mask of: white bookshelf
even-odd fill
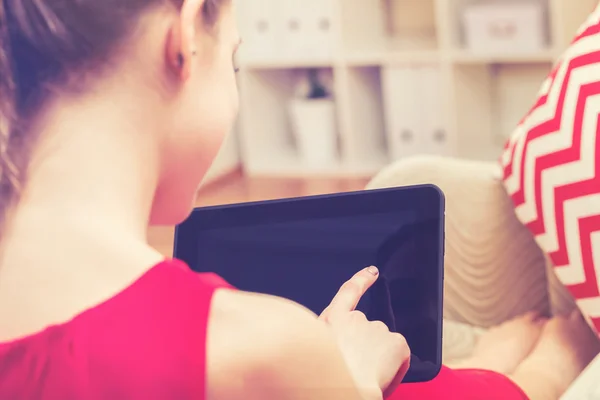
[[[548,43],[537,51],[484,53],[466,50],[461,14],[464,8],[479,0],[244,0],[237,3],[239,25],[244,42],[239,57],[240,114],[238,130],[241,160],[248,175],[300,176],[313,174],[326,175],[369,176],[394,159],[421,153],[434,153],[481,160],[494,160],[498,158],[505,139],[532,104],[539,87],[556,59],[572,39],[577,29],[597,4],[597,0],[539,0],[545,7],[545,33]],[[308,68],[318,68],[331,77],[336,109],[336,122],[339,145],[338,161],[325,167],[307,165],[300,161],[289,122],[288,103],[293,95],[295,79]],[[330,50],[318,57],[298,56],[288,50],[307,37],[300,22],[321,24],[321,41],[327,41]],[[428,71],[435,81],[423,78],[425,72],[399,75],[397,70]]]

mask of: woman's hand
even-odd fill
[[[364,269],[356,274],[342,286],[330,304],[323,312],[319,318],[329,324],[335,333],[341,350],[355,380],[360,389],[375,393],[375,392],[389,394],[400,384],[409,367],[410,361],[410,349],[404,337],[397,333],[390,332],[386,325],[379,321],[369,322],[363,313],[355,310],[360,299],[368,289],[377,280],[379,273],[376,267],[370,267]]]

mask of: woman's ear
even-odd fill
[[[183,81],[187,80],[191,74],[193,65],[191,60],[196,54],[196,33],[198,21],[198,15],[201,10],[205,0],[184,0],[169,34],[166,51],[167,65],[170,70]]]

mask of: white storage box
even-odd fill
[[[386,107],[385,113],[387,129],[387,141],[392,161],[415,155],[421,153],[423,129],[421,115],[422,111],[421,105],[415,98],[415,93],[419,94],[419,72],[415,67],[408,65],[384,67],[383,72],[383,83],[384,103]]]
[[[388,144],[391,158],[395,160],[401,159],[419,154],[440,155],[452,156],[452,148],[453,144],[448,133],[444,100],[445,84],[438,64],[424,64],[422,65],[400,65],[384,67],[383,72],[383,87]]]
[[[511,54],[518,53],[528,53],[543,50],[547,47],[546,20],[546,14],[544,4],[539,0],[486,0],[466,6],[463,12],[463,22],[466,48],[471,51],[479,53],[507,53]]]
[[[241,62],[245,63],[250,62],[266,63],[274,61],[278,59],[283,45],[281,41],[283,32],[281,19],[280,0],[248,0],[238,2],[236,8],[239,25],[240,33],[244,40],[244,45],[240,47],[239,57]]]
[[[335,8],[335,0],[275,0],[280,2],[282,23],[281,40],[282,45],[280,56],[285,60],[295,62],[323,62],[330,61],[333,57],[336,19],[334,14]]]

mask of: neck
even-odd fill
[[[113,94],[104,98],[72,101],[60,99],[40,116],[36,123],[39,140],[30,156],[30,163],[23,193],[18,204],[10,215],[3,246],[5,252],[18,251],[26,243],[47,255],[52,249],[43,250],[46,243],[61,247],[61,239],[67,247],[75,247],[79,238],[97,238],[102,235],[119,240],[145,240],[154,193],[158,184],[159,162],[157,126],[149,127],[144,116],[151,113],[146,104],[141,104],[140,96],[127,95],[136,91],[120,88],[120,98]],[[53,237],[51,241],[43,238]]]

